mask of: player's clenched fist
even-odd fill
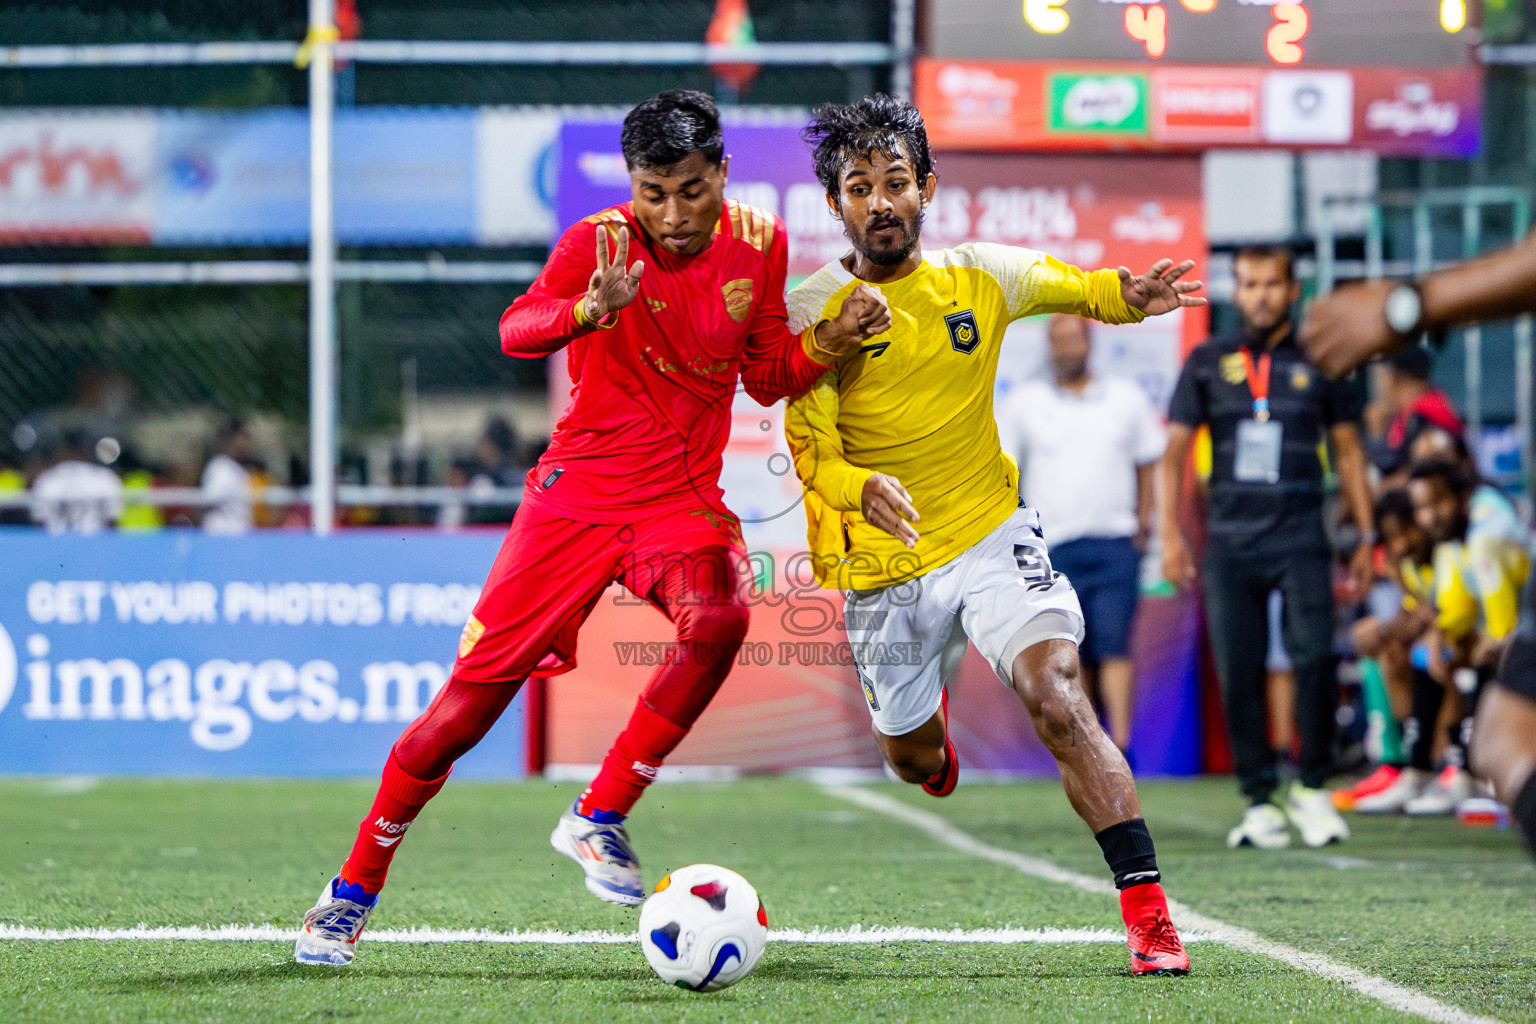
[[[888,305],[881,291],[861,283],[845,298],[835,319],[821,322],[816,329],[816,342],[821,349],[837,357],[853,354],[869,338],[889,330],[892,322]]]
[[[919,535],[910,524],[919,521],[919,515],[911,503],[910,495],[894,476],[875,472],[866,481],[862,489],[861,510],[865,520],[900,540],[907,548],[915,548]]]
[[[607,231],[600,227],[596,232],[596,269],[591,276],[585,300],[585,314],[594,323],[631,303],[638,293],[638,286],[644,267],[643,261],[639,260],[626,272],[629,239],[627,228],[621,227],[618,234],[616,255],[610,264]]]

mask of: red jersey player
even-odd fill
[[[862,287],[843,304],[838,315],[796,336],[788,332],[784,293],[787,253],[784,224],[769,213],[723,199],[727,169],[718,114],[707,95],[673,90],[637,106],[625,118],[621,138],[635,199],[587,218],[564,233],[535,284],[502,315],[499,337],[507,355],[533,359],[566,348],[574,394],[545,455],[527,477],[526,494],[459,642],[457,662],[447,683],[391,749],[381,786],[344,865],[306,916],[296,941],[295,960],[310,964],[348,964],[406,829],[447,780],[452,764],[486,734],[529,675],[554,675],[575,667],[576,631],[615,579],[663,612],[677,627],[679,656],[656,672],[589,789],[561,816],[550,841],[585,869],[587,889],[608,902],[633,906],[644,899],[640,870],[622,821],[724,681],[747,629],[740,526],[723,503],[719,477],[737,379],[764,406],[808,388],[840,356],[890,326],[889,312],[877,292]]]

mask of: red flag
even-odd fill
[[[361,35],[362,20],[356,6],[356,0],[337,0],[334,17],[339,40],[355,40]],[[337,61],[335,66],[339,69],[344,67],[351,62],[343,61]]]
[[[740,45],[756,43],[755,34],[747,0],[717,0],[714,14],[706,32],[705,42],[712,44],[733,44]],[[747,90],[760,70],[759,64],[711,64],[714,74],[738,92]]]

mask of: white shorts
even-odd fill
[[[1084,634],[1082,610],[1069,580],[1052,569],[1036,510],[1022,506],[987,536],[951,562],[912,580],[882,588],[847,592],[844,620],[860,681],[878,732],[895,737],[914,731],[938,711],[944,687],[957,669],[969,638],[1010,687],[1012,662],[1026,648],[1050,639],[1064,639],[1080,645]]]

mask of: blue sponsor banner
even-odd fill
[[[309,235],[309,123],[304,110],[283,108],[245,113],[162,112],[157,125],[157,165],[163,178],[157,196],[152,236],[158,244],[306,243]],[[335,221],[338,238],[345,243],[473,243],[477,238],[476,109],[416,110],[386,108],[338,110],[335,125]]]
[[[225,776],[374,776],[380,771],[391,744],[448,678],[458,637],[500,543],[501,534],[347,534],[325,539],[296,534],[259,534],[229,539],[178,531],[157,534],[54,537],[28,530],[0,530],[0,773],[52,773]],[[515,778],[525,771],[523,713],[519,699],[480,745],[458,763],[460,778]]]

